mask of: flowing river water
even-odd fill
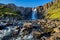
[[[32,14],[32,20],[36,20],[37,19],[36,16],[36,9],[33,9]]]

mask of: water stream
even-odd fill
[[[33,9],[32,14],[32,20],[35,20],[36,18],[36,9]]]

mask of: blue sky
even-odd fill
[[[0,0],[0,3],[8,4],[9,3],[13,3],[18,6],[29,7],[34,7],[38,6],[43,5],[53,0]]]

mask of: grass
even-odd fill
[[[56,19],[60,18],[60,3],[57,3],[53,5],[48,9],[47,15],[46,13],[46,18],[55,19]]]

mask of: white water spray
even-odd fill
[[[32,20],[35,20],[36,18],[36,9],[33,9],[32,14]]]

